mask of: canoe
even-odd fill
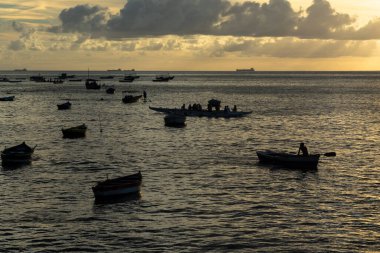
[[[135,96],[131,95],[126,95],[123,99],[122,97],[122,101],[125,103],[133,103],[138,101],[142,96],[142,95]]]
[[[130,175],[112,179],[108,179],[104,181],[96,183],[96,186],[92,187],[92,190],[94,194],[95,199],[102,199],[113,198],[122,196],[126,195],[139,193],[141,189],[142,177],[141,172]]]
[[[182,114],[186,116],[193,117],[200,117],[221,118],[234,118],[243,117],[248,115],[252,113],[252,111],[235,111],[237,112],[231,111],[227,112],[223,111],[217,111],[197,110],[193,110],[174,108],[153,107],[148,107],[152,110],[163,113],[170,114]]]
[[[62,128],[63,138],[78,138],[85,137],[86,129],[87,131],[87,126],[84,124],[81,125],[65,129]]]
[[[165,125],[165,126],[172,127],[183,127],[185,126],[186,116],[182,114],[169,114],[164,117]]]
[[[24,142],[20,144],[9,148],[5,148],[1,153],[1,157],[3,165],[4,164],[17,164],[21,163],[22,164],[26,163],[30,163],[32,159],[32,155],[36,146],[33,149]]]
[[[67,102],[61,104],[57,104],[58,110],[67,110],[71,108],[71,104],[68,100]]]
[[[6,96],[4,97],[0,97],[0,101],[14,101],[15,96]]]
[[[287,153],[282,152],[278,152],[267,150],[265,151],[258,151],[256,152],[259,160],[261,163],[265,163],[276,164],[288,167],[301,168],[312,168],[316,169],[318,164],[320,155],[318,154],[305,156]]]

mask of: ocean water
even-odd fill
[[[3,167],[0,171],[0,223],[0,247],[2,252],[289,252],[378,252],[380,248],[380,72],[264,72],[246,73],[224,72],[170,72],[176,77],[168,83],[152,83],[155,72],[137,72],[141,77],[132,83],[119,83],[117,79],[100,81],[116,87],[116,94],[109,95],[103,90],[86,90],[83,82],[67,82],[60,84],[30,82],[27,78],[19,83],[0,83],[0,96],[16,95],[15,102],[0,102],[1,149],[26,141],[31,147],[37,145],[32,164],[16,168]],[[223,105],[237,105],[238,110],[253,111],[248,117],[236,119],[187,118],[187,126],[181,129],[165,127],[162,114],[150,110],[148,106],[179,107],[183,104],[199,103],[205,106],[210,98],[220,99]],[[296,153],[300,142],[305,142],[310,153],[337,152],[337,157],[321,157],[317,171],[292,170],[259,164],[255,151],[269,149]],[[95,203],[91,187],[101,180],[125,175],[142,171],[143,181],[141,195],[111,203]],[[82,139],[62,139],[61,128],[83,124],[88,126],[87,137]],[[123,105],[121,98],[126,94],[141,94],[143,90],[147,91],[149,101]],[[12,79],[38,74],[51,77],[58,75],[62,72],[0,72]],[[58,112],[56,104],[71,100],[72,110]],[[121,77],[124,73],[90,72],[92,78],[113,74]],[[66,72],[85,78],[88,72]]]

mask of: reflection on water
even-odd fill
[[[0,244],[4,252],[45,252],[64,251],[99,252],[123,252],[127,246],[130,252],[204,251],[225,252],[279,251],[342,252],[376,251],[380,248],[379,236],[380,199],[378,195],[380,156],[377,151],[379,144],[380,74],[360,73],[279,73],[258,73],[254,75],[237,75],[233,73],[195,73],[188,74],[177,73],[175,79],[167,83],[152,83],[155,73],[147,73],[131,84],[103,81],[116,88],[115,94],[106,96],[105,90],[94,91],[86,90],[81,82],[67,82],[60,84],[22,82],[16,84],[0,83],[0,94],[15,94],[15,100],[0,106],[2,140],[0,144],[3,148],[24,141],[38,145],[31,164],[20,168],[0,170],[0,197],[2,204],[0,219]],[[201,103],[204,107],[210,98],[220,99],[223,105],[237,105],[238,110],[253,111],[248,117],[237,119],[214,119],[191,117],[186,118],[187,127],[180,129],[165,127],[162,114],[149,110],[148,106],[179,107],[183,104]],[[305,142],[310,153],[338,152],[336,157],[321,157],[316,171],[292,170],[259,164],[255,151],[268,149],[296,153],[300,142]],[[139,170],[145,175],[141,195],[134,199],[124,199],[109,203],[95,203],[91,187],[105,178],[131,174]],[[83,124],[89,126],[84,139],[63,139],[61,128]],[[147,91],[149,100],[145,103],[125,104],[121,101],[125,90]],[[72,101],[71,111],[59,111],[55,104],[65,100]]]

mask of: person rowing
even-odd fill
[[[303,156],[307,156],[309,155],[308,150],[305,144],[302,142],[299,147],[298,154],[296,155],[300,155],[301,151]]]

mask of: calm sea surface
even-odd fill
[[[28,78],[19,83],[0,83],[0,96],[16,95],[14,102],[0,102],[0,149],[25,142],[31,146],[37,145],[32,164],[15,169],[4,168],[0,169],[0,252],[61,252],[68,251],[93,252],[379,252],[380,246],[380,72],[257,72],[250,74],[227,72],[173,72],[175,79],[167,83],[153,83],[155,72],[137,72],[141,77],[132,83],[121,83],[114,79],[100,82],[117,87],[114,95],[106,94],[104,88],[98,91],[85,90],[84,82],[66,82],[62,84],[29,82],[29,75],[40,74],[51,78],[62,72],[0,72],[0,77],[4,75],[13,80],[22,77]],[[184,103],[201,103],[204,107],[211,98],[221,99],[223,105],[237,105],[238,110],[253,111],[247,118],[234,119],[187,118],[187,127],[180,129],[165,127],[162,114],[150,110],[148,106],[179,107]],[[337,152],[337,157],[321,157],[317,171],[311,172],[259,165],[255,151],[268,149],[296,152],[301,141],[305,142],[311,153]],[[137,172],[143,173],[143,185],[140,197],[112,203],[95,204],[91,188],[98,181]],[[61,128],[75,126],[84,123],[89,127],[85,139],[62,139]],[[141,94],[143,90],[147,91],[149,101],[123,105],[121,98],[126,94]],[[67,100],[72,101],[72,110],[58,111],[56,105]],[[124,72],[90,72],[92,78],[113,74],[122,77]],[[85,79],[88,72],[66,72]]]

